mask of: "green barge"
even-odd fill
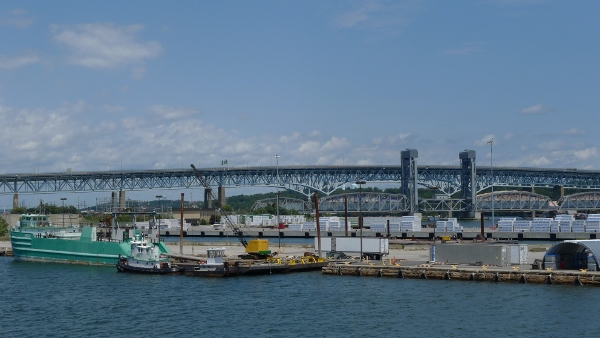
[[[120,256],[129,258],[132,248],[128,232],[132,232],[131,236],[142,233],[140,229],[113,229],[113,236],[109,239],[103,238],[98,240],[97,236],[96,227],[82,227],[76,230],[80,233],[76,236],[70,231],[68,236],[64,236],[64,231],[52,231],[58,229],[49,225],[37,226],[30,224],[24,224],[10,231],[10,238],[14,259],[23,261],[44,262],[90,265],[117,265]],[[160,242],[157,237],[155,245],[159,247],[161,253],[170,253],[164,242]]]

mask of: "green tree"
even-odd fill
[[[11,214],[24,214],[26,212],[26,208],[24,207],[16,207],[11,210]]]
[[[8,224],[6,220],[4,218],[0,217],[0,237],[3,237],[7,235],[8,231]]]

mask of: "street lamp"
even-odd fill
[[[160,200],[164,197],[161,195],[157,195],[155,196],[159,201],[160,206],[161,210],[161,213],[159,218],[158,227],[158,236],[160,236],[160,228],[162,216],[163,209],[162,208],[162,201]]]
[[[68,198],[63,198],[65,197],[61,198],[60,198],[62,202],[62,224],[64,228],[65,224],[65,219],[64,214],[65,210],[65,206],[64,201]]]
[[[366,182],[365,180],[360,180],[355,183],[359,185],[359,218],[360,238],[360,261],[364,260],[363,259],[363,229],[362,205],[362,185],[367,183]]]
[[[274,155],[274,158],[276,158],[276,169],[277,183],[276,188],[277,186],[276,201],[276,213],[277,217],[276,218],[278,233],[278,242],[279,250],[281,250],[281,231],[280,227],[279,210],[279,185],[278,164],[278,160],[280,157],[280,155]]]
[[[490,161],[491,181],[491,200],[492,220],[492,228],[495,224],[494,213],[494,186],[493,165],[493,144],[495,143],[493,138],[487,142],[490,146]]]

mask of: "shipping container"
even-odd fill
[[[336,237],[321,237],[322,251],[328,251],[324,249],[323,239],[327,239],[329,242],[329,251],[342,252],[349,254],[360,254],[362,245],[362,253],[367,257],[378,259],[389,253],[389,240],[385,238]],[[318,239],[315,237],[315,248],[319,247],[317,243]]]
[[[474,244],[435,244],[431,246],[430,257],[435,257],[435,262],[443,262],[451,264],[467,264],[486,265],[505,266],[510,265],[510,248],[506,245]]]

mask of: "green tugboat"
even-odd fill
[[[111,220],[110,236],[99,238],[96,227],[55,227],[48,220],[48,215],[23,215],[17,227],[10,232],[10,237],[14,258],[23,261],[46,262],[89,265],[109,265],[113,266],[118,263],[120,257],[129,257],[131,253],[131,238],[142,233],[140,229],[119,227],[116,216],[122,214],[132,215],[135,223],[135,213],[113,213]],[[158,247],[161,253],[170,253],[164,242],[160,241],[158,230],[149,228],[147,235]]]

